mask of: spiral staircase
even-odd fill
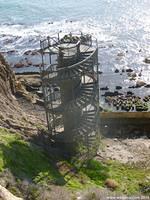
[[[72,146],[78,143],[82,144],[85,148],[85,150],[90,156],[96,149],[97,138],[99,137],[98,123],[99,103],[98,72],[98,48],[97,41],[93,39],[91,35],[74,35],[70,33],[70,34],[63,36],[60,40],[60,35],[57,37],[48,37],[40,42],[42,59],[41,74],[46,114],[48,127],[51,137],[56,142],[64,143],[67,146]]]

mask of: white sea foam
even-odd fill
[[[112,36],[111,35],[108,31],[104,29],[101,24],[97,23],[99,22],[90,18],[89,19],[85,19],[81,21],[69,21],[65,20],[53,22],[47,22],[41,23],[34,25],[28,25],[30,26],[24,25],[1,25],[0,28],[0,45],[3,50],[9,50],[14,48],[23,51],[26,49],[32,49],[39,48],[39,43],[40,39],[45,38],[43,37],[55,35],[59,32],[61,32],[64,34],[71,32],[75,32],[79,33],[80,32],[92,34],[94,36],[100,41],[106,41],[111,40],[116,37]]]

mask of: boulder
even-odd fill
[[[119,70],[117,69],[116,68],[115,73],[119,73]]]
[[[116,86],[116,90],[118,90],[122,89],[122,86]]]
[[[13,66],[16,68],[21,68],[25,66],[25,64],[20,62],[18,63],[17,63]]]
[[[98,71],[98,74],[102,74],[103,72],[102,71]]]
[[[130,95],[128,96],[132,96],[134,93],[131,91],[127,91],[127,96]]]
[[[137,89],[139,87],[145,86],[147,84],[142,80],[137,80],[136,85]]]
[[[150,88],[150,84],[146,84],[145,86],[146,88]]]
[[[130,77],[134,78],[138,75],[137,74],[133,72],[129,72],[126,74]]]
[[[105,87],[100,88],[100,90],[109,90],[109,88],[107,86]]]
[[[114,190],[119,186],[118,182],[114,181],[116,180],[110,179],[106,179],[105,184],[107,187],[113,190]]]
[[[144,61],[146,64],[150,64],[150,57],[148,57],[144,59]]]
[[[134,71],[130,68],[125,70],[127,71],[125,72],[132,72]]]

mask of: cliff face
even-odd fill
[[[0,96],[2,96],[9,99],[11,102],[13,97],[12,94],[16,93],[15,92],[15,78],[14,74],[7,63],[2,55],[0,53]]]
[[[15,90],[15,76],[8,64],[5,60],[3,56],[0,53],[0,126],[6,127],[10,129],[12,120],[16,119],[21,112],[18,107],[19,107],[17,101],[16,101],[14,96]]]
[[[12,113],[12,115],[15,114],[16,110],[17,104],[13,95],[15,91],[15,87],[14,86],[15,82],[14,75],[9,66],[2,55],[0,53],[0,126],[6,126],[7,122],[6,122],[10,116]]]
[[[19,104],[14,95],[15,93],[15,76],[13,72],[6,61],[5,61],[4,57],[0,54],[0,126],[2,127],[16,129],[14,130],[20,131],[24,133],[34,130],[37,131],[35,122],[34,117],[32,117],[27,114],[21,109]]]

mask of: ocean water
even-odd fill
[[[100,70],[104,72],[100,79],[102,87],[108,85],[113,92],[116,85],[122,85],[125,92],[128,91],[129,86],[135,84],[131,81],[130,81],[127,75],[122,76],[114,73],[115,69],[121,70],[130,68],[134,69],[136,74],[142,73],[140,77],[136,77],[150,84],[150,66],[142,61],[150,55],[150,0],[69,0],[0,0],[0,51],[3,52],[10,64],[14,62],[18,59],[22,59],[22,56],[25,51],[31,49],[39,49],[39,41],[49,35],[53,35],[61,31],[65,34],[65,33],[82,31],[84,33],[90,33],[98,39],[99,47],[99,54]],[[138,88],[140,89],[133,91],[139,95],[150,95],[150,88]],[[17,51],[12,56],[6,53],[13,50]],[[24,71],[32,71],[34,67],[26,67]],[[120,52],[123,56],[117,56]]]
[[[42,37],[53,34],[59,31],[67,32],[70,31],[81,31],[90,33],[96,36],[100,42],[112,41],[114,43],[118,43],[118,47],[125,47],[133,50],[136,48],[140,48],[144,49],[145,53],[149,53],[150,35],[150,0],[76,0],[36,0],[0,0],[0,47],[2,50],[15,48],[17,49],[34,48],[39,46],[38,40]]]

